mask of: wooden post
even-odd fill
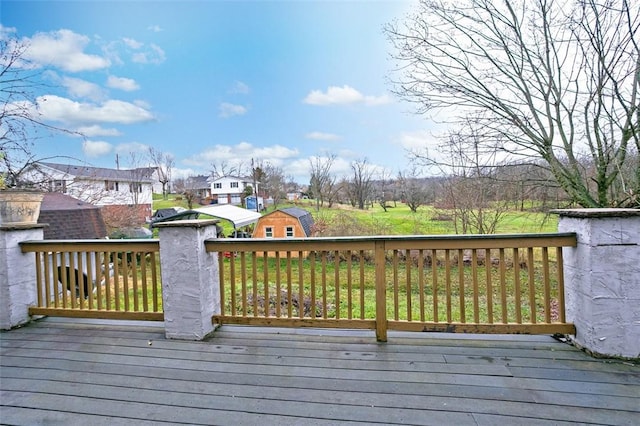
[[[376,241],[374,250],[375,266],[376,307],[376,337],[378,342],[387,342],[387,328],[386,295],[386,269],[385,246],[384,241]]]

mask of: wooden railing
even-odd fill
[[[160,246],[157,240],[45,240],[20,243],[22,252],[35,252],[37,305],[30,308],[30,315],[40,315],[116,319],[145,320],[163,320],[158,251]]]
[[[355,237],[295,239],[221,239],[205,241],[207,252],[218,252],[221,311],[212,321],[221,324],[248,324],[299,327],[309,326],[376,329],[377,339],[385,342],[388,329],[397,330],[493,333],[574,334],[575,326],[566,322],[563,280],[562,247],[576,246],[576,234],[528,234],[524,235]]]

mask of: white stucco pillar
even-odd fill
[[[43,240],[43,224],[31,224],[25,225],[15,224],[13,225],[0,225],[0,328],[6,330],[29,322],[30,318],[28,311],[29,307],[37,303],[35,258],[33,253],[21,253],[19,242],[30,240]]]
[[[640,210],[630,209],[577,209],[553,211],[560,215],[559,232],[575,232],[577,236],[577,248],[564,248],[564,268],[567,320],[576,325],[576,336],[571,336],[574,343],[595,355],[634,358],[640,358]]]
[[[218,260],[214,253],[206,253],[204,240],[216,237],[216,224],[219,220],[183,220],[155,224],[159,231],[159,237],[165,334],[168,339],[202,340],[215,329],[212,324],[212,315],[220,313],[220,300],[218,280]]]

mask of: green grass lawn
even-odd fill
[[[377,204],[365,210],[359,210],[347,205],[335,205],[330,209],[325,206],[316,211],[315,200],[301,200],[295,204],[281,203],[278,208],[292,207],[293,206],[303,208],[311,212],[316,222],[324,222],[349,230],[348,235],[432,235],[455,234],[455,227],[452,220],[439,220],[453,217],[452,213],[442,210],[437,210],[430,206],[421,206],[415,214],[404,204],[399,203],[385,211]],[[497,227],[496,233],[540,233],[557,232],[558,216],[531,211],[514,211],[506,212]],[[153,210],[177,206],[188,208],[185,200],[172,193],[166,201],[158,194],[154,194]],[[226,231],[231,232],[233,226],[223,221],[222,225]],[[267,211],[274,211],[272,206]]]

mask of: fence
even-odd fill
[[[386,340],[387,329],[397,330],[500,333],[575,333],[574,325],[566,322],[564,295],[562,247],[577,245],[575,233],[559,234],[465,236],[362,237],[293,239],[206,240],[206,251],[218,253],[221,312],[212,319],[219,324],[247,324],[298,327],[308,326],[375,329],[379,340]]]
[[[37,305],[29,308],[29,315],[40,315],[116,319],[145,320],[163,320],[159,262],[157,254],[159,250],[158,240],[46,240],[42,241],[29,241],[21,243],[22,252],[35,252]]]

